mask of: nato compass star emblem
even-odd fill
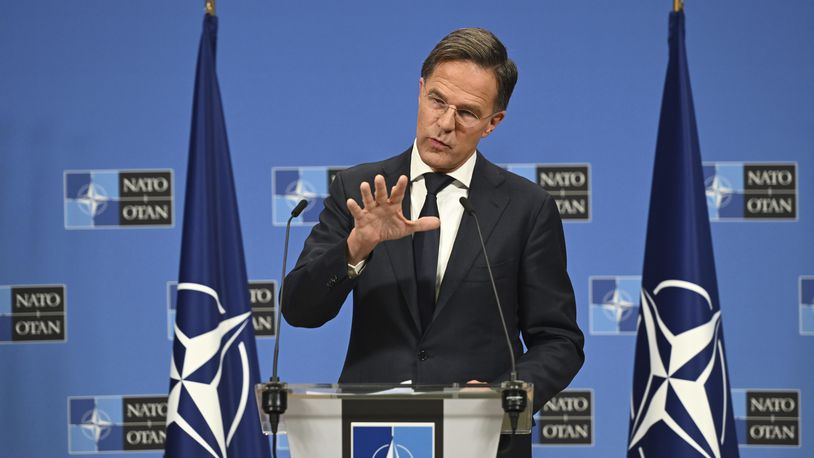
[[[435,431],[434,423],[422,422],[392,423],[363,423],[352,423],[351,430],[350,447],[351,451],[350,456],[354,458],[432,458],[436,456],[434,439]]]
[[[395,439],[393,438],[389,444],[384,445],[375,451],[372,458],[414,458],[414,457],[410,450],[403,446],[395,443]]]
[[[300,201],[304,199],[308,201],[308,209],[312,206],[315,199],[319,195],[312,184],[307,181],[299,178],[297,181],[291,183],[285,190],[285,197],[292,211]]]
[[[706,190],[705,192],[709,205],[716,209],[724,207],[728,205],[735,191],[727,180],[719,175],[717,174],[706,180],[705,185]]]
[[[239,393],[235,393],[235,398],[240,398],[233,412],[222,412],[219,391],[224,362],[233,345],[250,320],[251,311],[229,318],[224,317],[226,312],[221,303],[217,292],[208,286],[195,283],[179,283],[176,290],[209,296],[209,304],[216,306],[221,319],[214,328],[194,336],[188,336],[175,324],[175,345],[183,347],[174,351],[171,366],[171,389],[168,397],[167,416],[167,427],[174,423],[215,458],[226,458],[229,446],[246,409],[250,391],[250,371],[246,348],[243,342],[238,343],[239,366],[242,370],[242,382]],[[193,426],[209,428],[209,436],[214,437],[216,444],[210,444]],[[179,366],[174,354],[180,351],[183,355],[183,362]],[[232,415],[232,423],[227,425],[223,417],[224,413]],[[188,412],[194,408],[186,403],[190,398],[196,412]],[[186,418],[184,413],[193,413],[193,418]],[[200,425],[198,418],[202,418],[205,425]]]
[[[637,305],[632,302],[632,300],[627,293],[619,288],[615,288],[611,293],[603,297],[601,306],[604,314],[616,322],[620,322],[631,314],[632,309]]]
[[[110,200],[107,193],[102,186],[101,186],[92,182],[81,187],[76,198],[76,200],[83,212],[91,216],[95,216],[101,213],[106,208],[108,200]]]
[[[661,422],[673,433],[704,457],[720,457],[722,445],[725,439],[725,424],[716,429],[715,419],[720,418],[723,424],[726,420],[726,415],[713,415],[713,408],[718,414],[727,412],[728,394],[723,349],[720,334],[720,310],[713,313],[713,304],[708,292],[696,284],[681,280],[664,280],[651,293],[642,287],[641,296],[642,312],[637,332],[645,332],[649,356],[650,373],[639,406],[631,405],[632,430],[628,450],[633,450],[655,425]],[[674,333],[660,315],[656,301],[659,294],[673,287],[700,297],[709,310],[697,311],[711,315],[708,320],[695,327]],[[716,390],[723,386],[720,405],[711,405],[707,390],[707,383]],[[674,305],[680,307],[692,307],[683,301]],[[645,456],[646,451],[639,445],[639,455]],[[719,374],[720,379],[711,379],[712,372]],[[696,439],[703,439],[703,445]]]
[[[80,428],[85,437],[97,443],[101,440],[106,438],[110,434],[113,423],[108,415],[103,411],[95,407],[94,409],[85,413],[82,418]]]

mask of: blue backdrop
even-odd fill
[[[409,147],[414,135],[420,64],[433,45],[451,29],[474,25],[491,29],[505,42],[521,73],[505,122],[480,146],[488,158],[535,179],[538,164],[561,170],[569,163],[589,172],[588,189],[571,190],[589,198],[587,218],[566,221],[565,231],[580,323],[586,333],[586,364],[569,389],[590,407],[582,413],[592,433],[585,444],[561,446],[565,436],[536,434],[535,456],[590,457],[622,456],[626,450],[635,336],[630,333],[628,317],[635,316],[660,103],[667,61],[668,1],[429,2],[265,2],[221,2],[217,5],[220,24],[218,67],[228,129],[250,282],[278,279],[284,229],[275,223],[274,207],[285,208],[287,193],[319,194],[332,168],[388,157]],[[53,457],[154,446],[168,385],[171,344],[167,323],[174,315],[171,281],[177,281],[195,62],[204,2],[82,0],[3,3],[0,24],[0,391],[0,443],[8,457]],[[802,457],[814,454],[814,408],[809,400],[814,373],[809,354],[814,342],[814,126],[813,2],[803,0],[771,2],[722,0],[717,2],[689,1],[687,7],[687,47],[711,212],[712,232],[741,456]],[[288,382],[335,381],[343,362],[350,324],[350,306],[332,322],[317,330],[285,328],[280,372]],[[261,374],[270,375],[273,339],[258,339]],[[255,288],[256,329],[269,312],[262,288]],[[297,254],[309,230],[307,218],[292,233],[292,258]],[[553,404],[543,417],[563,425],[562,410]],[[766,168],[778,179],[770,183],[749,175]],[[779,197],[793,196],[794,214],[785,213]]]

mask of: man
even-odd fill
[[[333,182],[318,224],[313,228],[296,266],[286,278],[283,314],[290,325],[316,328],[336,316],[347,295],[353,290],[353,318],[349,346],[340,382],[447,384],[473,381],[496,382],[508,379],[511,366],[473,216],[464,214],[459,198],[467,196],[479,218],[517,363],[518,378],[534,384],[534,410],[567,386],[583,363],[583,336],[576,323],[573,291],[566,269],[566,255],[561,221],[553,198],[540,187],[492,164],[476,151],[479,141],[491,134],[503,119],[518,73],[499,39],[484,29],[455,30],[438,43],[422,65],[416,138],[411,149],[381,162],[360,165],[338,173]],[[523,436],[520,445],[515,440],[512,453],[499,456],[530,456],[530,436]]]

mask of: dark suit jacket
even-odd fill
[[[350,197],[361,203],[359,184],[364,181],[372,182],[376,173],[385,176],[388,191],[402,174],[409,177],[411,149],[400,155],[381,162],[360,165],[340,172],[333,181],[318,224],[314,226],[295,267],[286,278],[282,314],[292,326],[318,327],[336,316],[349,293],[353,290],[353,316],[350,340],[340,383],[397,383],[408,379],[420,384],[464,383],[474,379],[490,382],[506,380],[510,372],[509,357],[485,263],[472,217],[464,213],[441,286],[432,322],[422,331],[419,318],[411,236],[377,245],[360,276],[351,280],[347,274],[346,241],[354,222],[344,203]],[[539,410],[546,401],[567,386],[584,362],[583,335],[576,322],[574,293],[566,270],[566,254],[562,226],[554,199],[539,186],[497,167],[478,153],[468,197],[478,215],[516,357],[519,379],[534,383],[534,410]],[[409,191],[403,204],[405,215],[409,215]],[[523,351],[520,334],[528,350]]]

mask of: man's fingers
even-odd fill
[[[363,210],[354,199],[350,198],[346,202],[347,207],[350,212],[355,220],[357,220],[361,218],[363,214]]]
[[[376,175],[374,179],[375,193],[374,197],[377,204],[382,205],[387,205],[388,195],[385,180],[382,175]]]
[[[410,225],[414,232],[418,232],[432,230],[440,228],[440,219],[437,217],[428,216],[426,217],[421,217],[411,223],[413,224]]]
[[[360,190],[364,207],[367,209],[371,209],[375,202],[371,191],[369,183],[363,182],[360,186]]]
[[[406,176],[402,175],[399,178],[396,184],[393,188],[390,198],[391,203],[399,204],[403,200],[407,187],[408,180]]]

